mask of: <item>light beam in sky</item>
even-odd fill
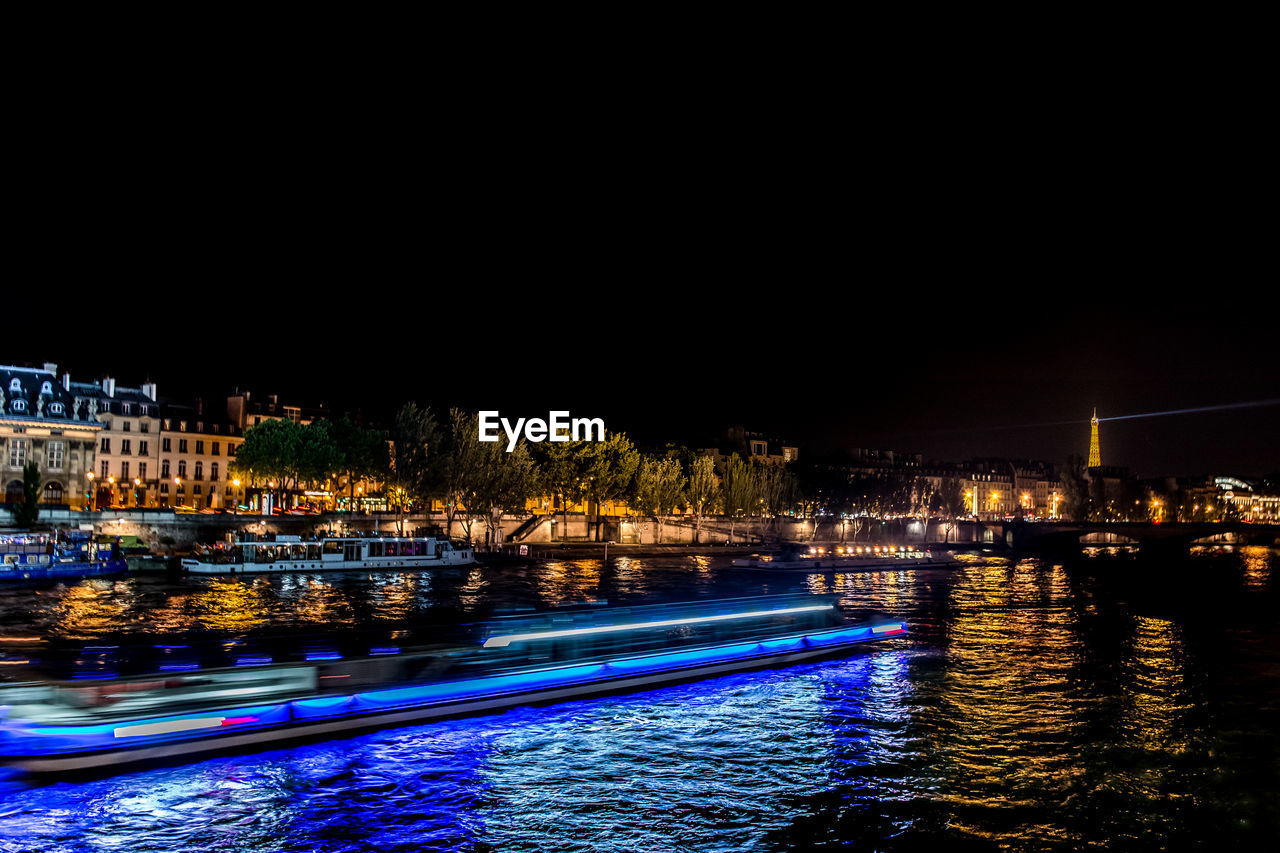
[[[1127,415],[1098,418],[1099,422],[1173,415],[1233,409],[1280,405],[1280,398],[1201,407]]]

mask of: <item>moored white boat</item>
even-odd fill
[[[306,571],[407,570],[471,565],[475,562],[474,551],[470,545],[443,538],[427,537],[327,536],[305,541],[297,536],[279,535],[270,540],[223,543],[201,547],[192,556],[181,558],[181,570],[199,574],[270,573]]]

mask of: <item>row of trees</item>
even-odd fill
[[[233,469],[252,484],[286,491],[320,486],[337,474],[345,474],[352,498],[358,480],[382,482],[384,499],[403,513],[437,500],[443,505],[448,531],[458,522],[469,539],[474,522],[487,517],[495,541],[502,541],[502,513],[523,510],[529,500],[545,495],[555,496],[567,527],[567,508],[584,503],[597,523],[602,503],[625,502],[637,517],[654,519],[660,543],[671,513],[688,513],[698,542],[707,516],[724,516],[732,539],[739,523],[767,537],[785,516],[812,519],[814,538],[823,525],[840,523],[842,538],[851,518],[855,537],[866,517],[920,513],[958,517],[964,513],[963,490],[958,480],[944,482],[942,490],[932,491],[925,479],[892,472],[874,475],[852,474],[843,466],[811,464],[802,467],[760,464],[733,454],[718,471],[714,460],[675,445],[653,454],[641,453],[624,433],[612,433],[605,441],[520,442],[508,453],[505,442],[479,442],[478,415],[453,408],[441,420],[431,409],[411,403],[400,408],[388,434],[366,429],[347,419],[300,424],[272,420],[247,430]]]
[[[231,467],[232,472],[254,485],[277,489],[284,493],[301,489],[314,489],[328,482],[336,475],[346,475],[353,499],[356,482],[367,479],[382,481],[389,467],[390,459],[385,439],[380,432],[366,428],[345,417],[337,421],[321,420],[301,425],[287,420],[268,420],[249,429]]]

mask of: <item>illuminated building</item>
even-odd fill
[[[1241,519],[1256,522],[1273,523],[1280,519],[1280,495],[1270,494],[1250,483],[1234,477],[1219,476],[1214,479],[1214,484],[1219,493],[1222,506]]]
[[[69,374],[63,373],[62,383],[74,397],[76,408],[101,422],[103,429],[99,435],[94,474],[94,506],[99,509],[114,506],[145,506],[154,503],[158,478],[157,455],[159,412],[155,383],[145,383],[136,388],[121,386],[111,376],[90,382],[73,382]]]
[[[1097,468],[1102,466],[1100,452],[1099,429],[1099,421],[1096,415],[1096,407],[1091,420],[1091,432],[1089,453],[1087,467],[1092,468]]]
[[[25,464],[36,461],[40,475],[40,503],[52,507],[84,508],[90,487],[98,438],[104,427],[90,412],[87,404],[81,408],[67,386],[68,378],[58,381],[56,364],[45,364],[43,369],[0,366],[0,472],[5,488],[5,503],[24,501],[23,481]]]
[[[197,400],[195,406],[165,405],[160,437],[160,464],[158,490],[158,504],[165,506],[183,506],[198,509],[221,509],[244,503],[244,486],[236,487],[228,471],[244,438],[242,430],[234,423],[206,415],[202,401]]]

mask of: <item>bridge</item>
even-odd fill
[[[1064,553],[1077,552],[1085,545],[1136,545],[1144,556],[1177,558],[1186,556],[1192,544],[1243,544],[1273,546],[1280,545],[1280,525],[1231,522],[1136,523],[1132,522],[1010,522],[985,525],[996,535],[992,537],[1014,549]]]

